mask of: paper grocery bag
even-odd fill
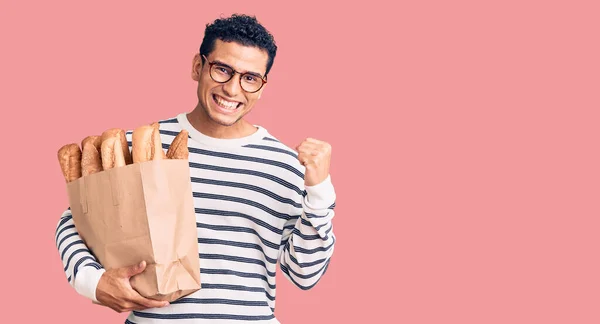
[[[79,234],[104,268],[109,269],[133,265],[145,260],[147,265],[144,272],[131,278],[132,287],[142,295],[152,299],[173,301],[200,289],[200,272],[195,213],[191,189],[188,160],[165,159],[136,163],[107,170],[80,178],[67,184],[67,190],[74,222]]]

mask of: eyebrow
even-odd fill
[[[229,65],[222,62],[218,60],[213,60],[214,63],[232,69],[230,70],[238,71]],[[250,74],[256,76],[260,78],[264,78],[263,77],[260,73],[249,71],[245,71],[247,72],[240,72],[243,74]]]

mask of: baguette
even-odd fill
[[[123,155],[123,151],[121,145],[121,141],[118,134],[115,134],[114,136],[106,138],[102,143],[101,150],[101,158],[103,170],[107,170],[118,167],[122,167],[126,165],[125,159]]]
[[[67,183],[76,180],[81,177],[81,163],[82,153],[80,147],[75,143],[71,143],[63,146],[59,149],[57,154],[59,162],[64,178]]]
[[[137,163],[149,161],[152,159],[153,134],[154,128],[148,125],[144,125],[137,128],[133,131],[132,138],[132,151],[133,163]]]
[[[127,142],[125,130],[118,128],[112,128],[103,132],[101,138],[101,143],[102,143],[109,138],[115,136],[120,140],[120,147],[122,151],[122,155],[126,164],[130,164],[133,162],[131,154],[129,150],[129,146]]]
[[[152,127],[153,129],[153,135],[152,139],[153,141],[152,150],[152,154],[151,159],[154,160],[160,160],[165,159],[167,158],[165,153],[162,147],[162,142],[158,126],[158,122],[156,127]]]
[[[101,150],[102,137],[97,135],[92,135],[84,138],[81,143],[81,147],[82,151],[85,149],[86,143],[91,142],[94,146],[96,148],[97,152],[100,152]]]
[[[82,170],[82,176],[87,176],[99,172],[103,170],[102,162],[100,153],[101,149],[101,142],[99,149],[96,145],[95,140],[91,140],[85,141],[84,139],[83,145],[81,166]],[[99,141],[100,136],[96,136]]]
[[[182,130],[174,139],[171,144],[166,154],[168,159],[188,159],[189,157],[188,142],[188,138],[189,134],[187,130]]]

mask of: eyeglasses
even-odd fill
[[[241,73],[236,71],[229,66],[218,62],[208,62],[207,56],[202,55],[205,60],[209,65],[209,69],[211,78],[216,82],[221,83],[225,83],[232,79],[235,74],[240,74],[240,78],[239,80],[241,88],[245,91],[249,93],[254,93],[260,90],[267,82],[266,78],[257,73],[249,72]]]

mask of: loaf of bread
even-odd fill
[[[70,143],[72,144],[67,144],[60,148],[58,152],[58,158],[64,178],[67,183],[76,180],[81,177],[81,163],[82,153],[79,145],[75,143]]]
[[[182,130],[174,139],[171,144],[166,154],[167,158],[172,159],[189,159],[188,140],[189,134],[187,130]]]
[[[107,170],[118,167],[122,167],[126,165],[125,159],[124,157],[119,134],[115,134],[114,136],[106,138],[102,143],[101,148],[101,156],[102,166],[103,170]]]
[[[132,150],[133,162],[135,163],[161,159],[166,159],[166,154],[162,148],[162,144],[158,127],[158,122],[150,125],[144,125],[137,128],[133,131],[132,138]]]
[[[94,146],[96,148],[97,152],[100,152],[101,150],[102,137],[97,135],[92,135],[84,138],[81,143],[81,147],[82,151],[85,149],[86,143],[91,142]]]
[[[81,177],[133,163],[165,159],[188,159],[189,155],[188,146],[189,133],[183,129],[174,139],[167,152],[163,149],[158,121],[148,125],[140,126],[133,131],[132,138],[132,148],[130,152],[124,130],[119,128],[109,128],[100,135],[91,135],[84,138],[81,142],[81,147],[75,143],[65,145],[58,150],[58,158],[65,181],[70,182]]]
[[[107,139],[111,137],[116,136],[120,141],[120,146],[122,151],[122,155],[124,158],[126,164],[132,164],[132,156],[130,152],[128,142],[127,144],[126,134],[124,130],[119,128],[112,128],[103,132],[101,138],[101,144]]]
[[[143,162],[150,161],[152,157],[152,153],[153,139],[152,139],[154,128],[148,125],[144,125],[137,128],[133,131],[132,138],[132,151],[133,163],[138,163]]]
[[[99,148],[96,147],[96,142],[93,140],[86,141],[84,140],[83,144],[81,165],[82,171],[82,176],[86,177],[85,176],[99,172],[101,172],[103,169],[101,157],[101,144]],[[100,140],[100,135],[96,137]]]
[[[151,159],[154,160],[166,159],[167,158],[162,146],[162,141],[160,136],[160,132],[158,127],[158,123],[156,123],[157,127],[153,127],[152,141],[153,140],[152,150],[152,154]]]

